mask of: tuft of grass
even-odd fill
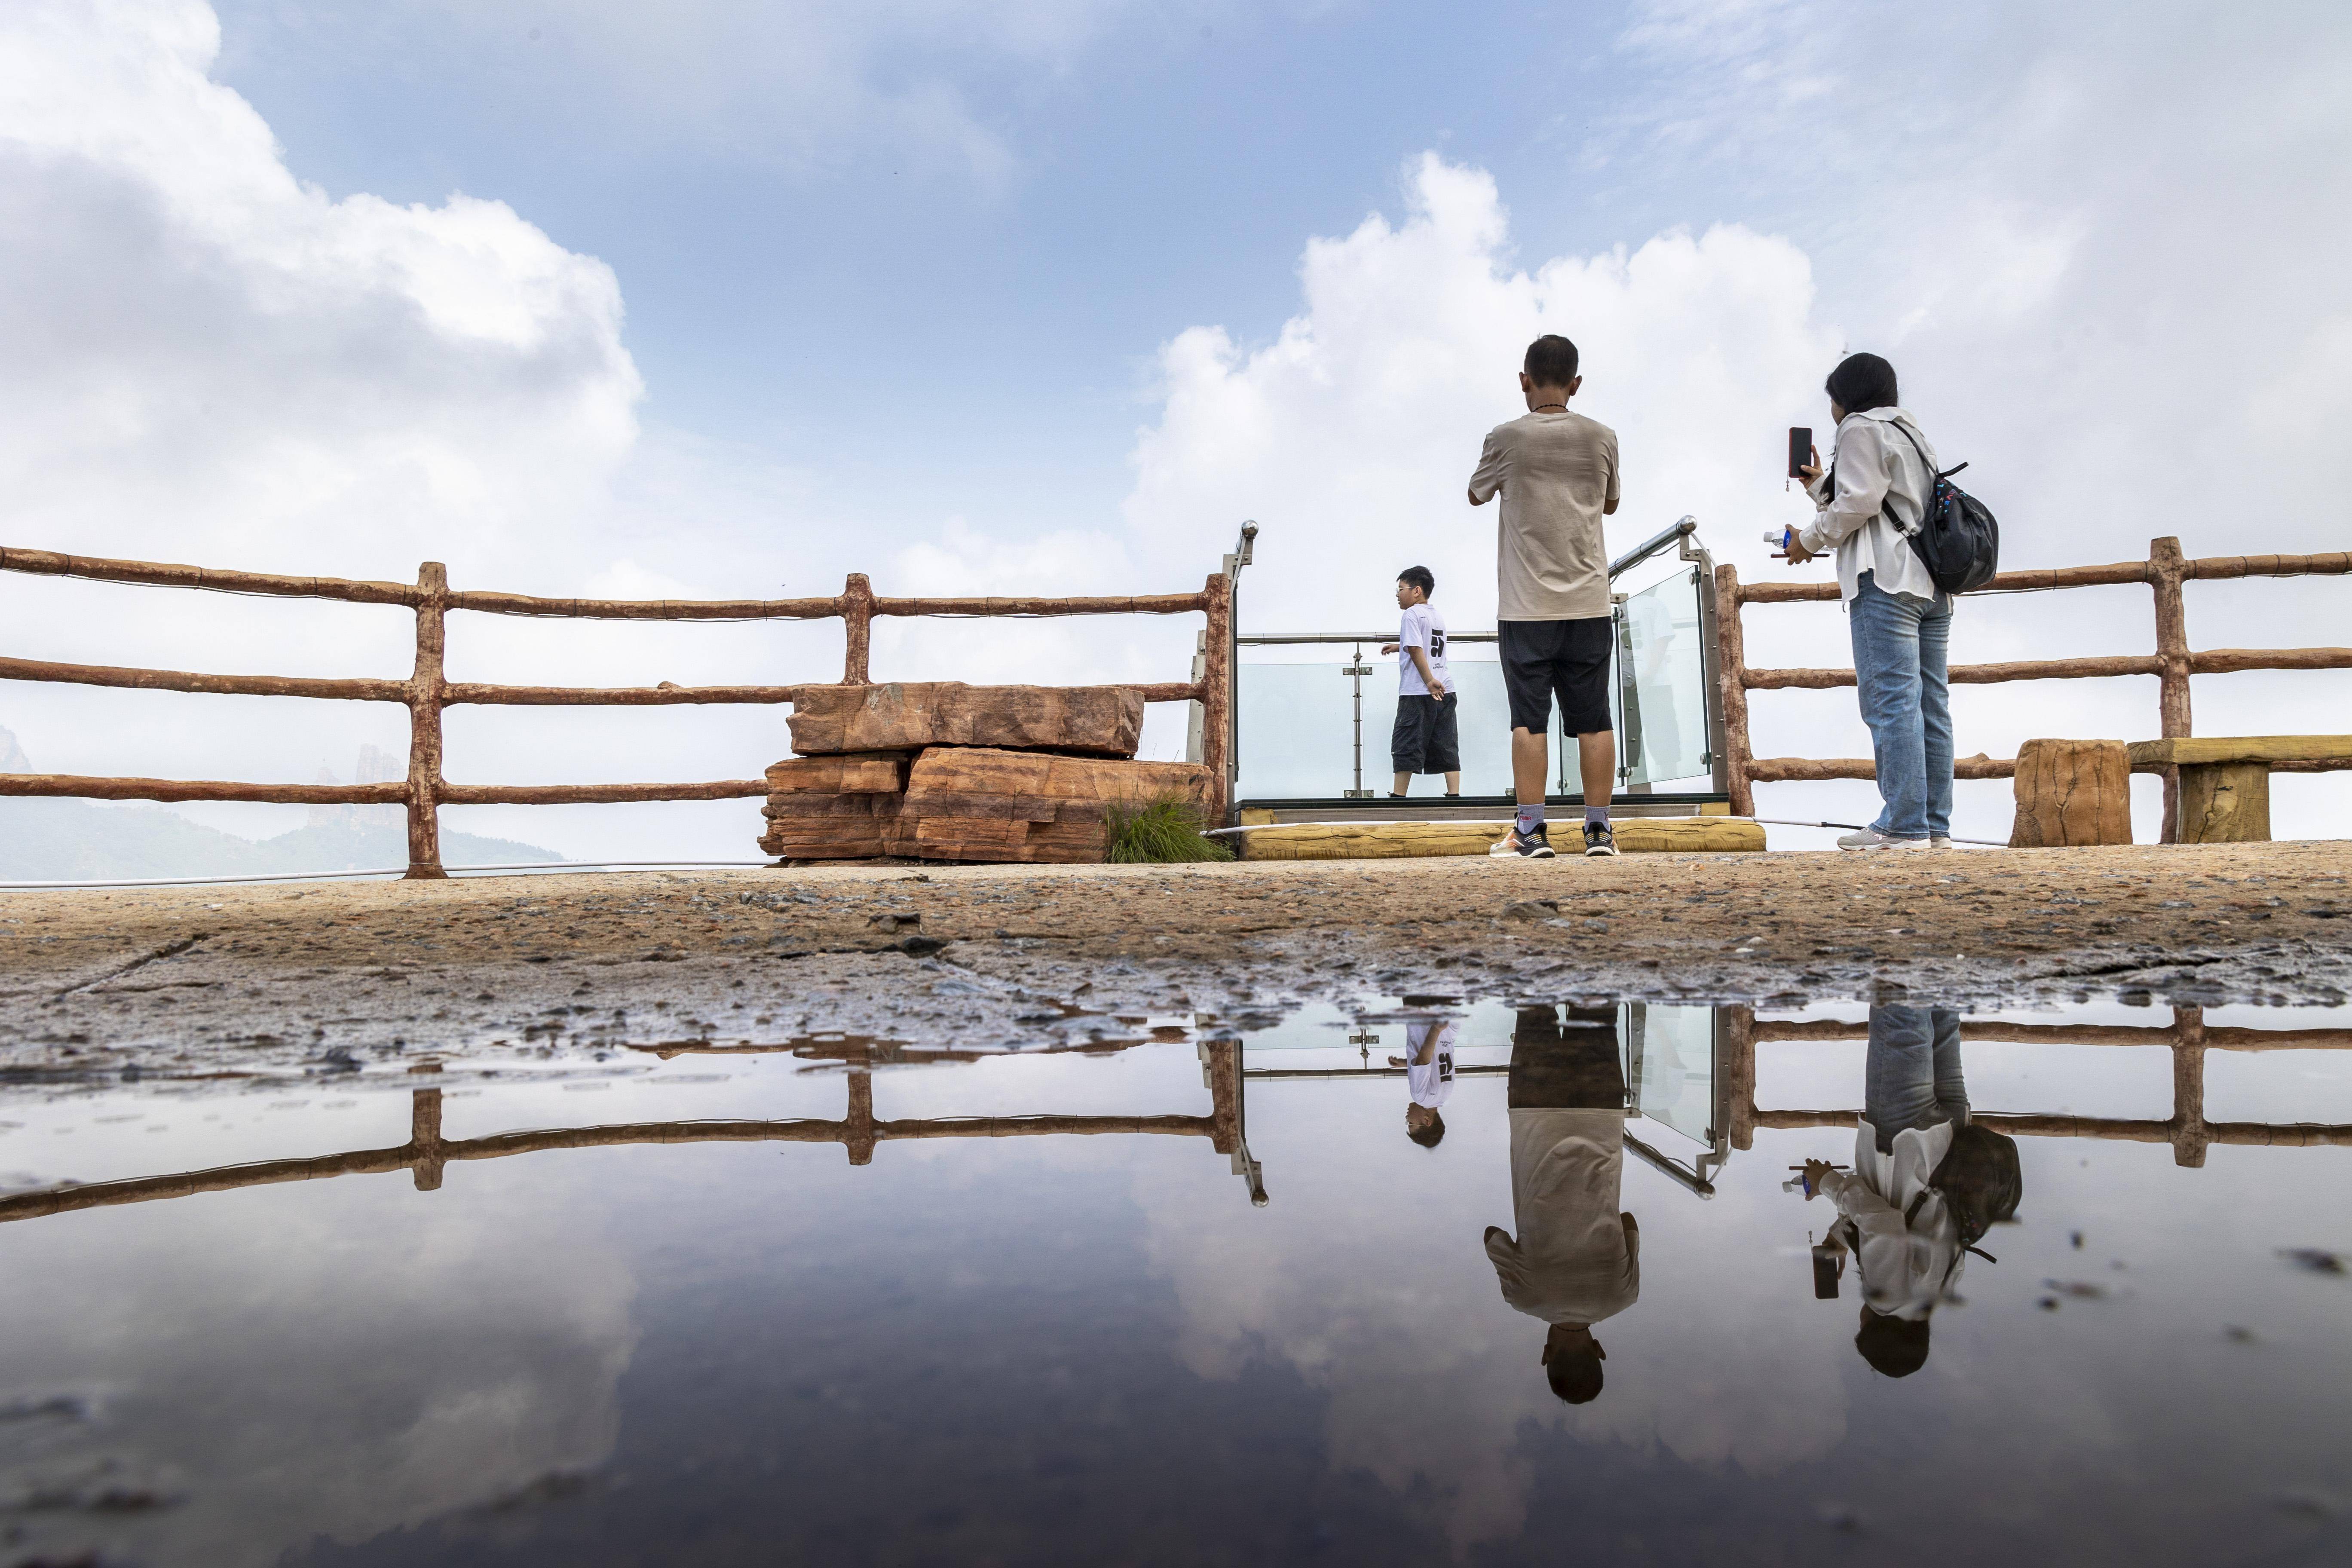
[[[1115,863],[1175,863],[1232,860],[1234,857],[1231,847],[1202,833],[1202,816],[1200,808],[1191,801],[1166,795],[1139,806],[1113,804],[1108,810],[1109,860]]]

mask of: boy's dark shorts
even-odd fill
[[[1391,739],[1392,772],[1400,773],[1440,773],[1460,771],[1457,712],[1459,693],[1449,689],[1442,700],[1424,694],[1400,694]]]
[[[1552,697],[1559,698],[1563,732],[1570,736],[1612,730],[1608,688],[1613,632],[1611,616],[1551,621],[1498,621],[1500,662],[1509,705],[1511,726],[1540,735],[1549,729]]]

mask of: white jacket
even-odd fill
[[[1916,526],[1934,480],[1935,450],[1906,410],[1891,406],[1848,414],[1837,429],[1831,462],[1807,489],[1817,504],[1816,521],[1797,536],[1807,552],[1824,552],[1834,549],[1843,601],[1855,597],[1859,575],[1869,570],[1878,589],[1932,600],[1938,593],[1925,565],[1896,523]],[[1914,447],[1895,424],[1918,438],[1919,447]],[[1837,489],[1833,496],[1825,489],[1833,474]]]
[[[1834,1202],[1842,1219],[1832,1232],[1853,1250],[1865,1302],[1878,1311],[1913,1321],[1926,1317],[1958,1280],[1964,1258],[1957,1221],[1942,1195],[1927,1181],[1948,1150],[1957,1126],[1950,1122],[1896,1133],[1888,1154],[1878,1152],[1876,1131],[1865,1118],[1859,1124],[1853,1173],[1832,1173],[1822,1180],[1819,1190]]]

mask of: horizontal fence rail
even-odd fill
[[[2184,558],[2177,537],[2152,540],[2147,561],[2003,573],[1977,594],[2037,592],[2103,585],[2146,584],[2154,591],[2157,650],[2149,655],[2103,656],[1950,666],[1948,679],[1958,685],[2151,675],[2159,678],[2158,725],[2164,740],[2191,735],[2189,677],[2248,671],[2352,668],[2352,647],[2193,650],[2189,647],[2182,584],[2190,581],[2352,574],[2352,553]],[[1747,693],[1752,690],[1848,689],[1857,682],[1852,668],[1753,668],[1746,664],[1742,612],[1745,605],[1835,602],[1841,595],[1836,583],[1742,583],[1733,566],[1720,565],[1715,572],[1717,679],[1725,722],[1731,810],[1736,816],[1754,816],[1753,784],[1875,778],[1872,759],[1757,758],[1753,752]],[[2013,777],[2016,760],[1979,755],[1955,760],[1956,778],[1979,779]],[[2352,755],[2273,762],[2273,771],[2305,773],[2352,770]],[[2164,841],[2175,838],[2179,772],[2176,766],[2157,766],[2165,785]]]
[[[1215,1152],[1231,1155],[1244,1152],[1240,1044],[1226,1040],[1202,1043],[1203,1078],[1211,1096],[1210,1114],[1038,1114],[881,1120],[874,1115],[872,1055],[895,1059],[897,1053],[856,1047],[846,1052],[846,1113],[842,1119],[717,1119],[627,1123],[501,1133],[460,1141],[443,1137],[443,1089],[428,1086],[413,1090],[411,1139],[404,1145],[239,1164],[198,1171],[39,1188],[0,1196],[0,1223],[294,1182],[408,1170],[418,1191],[438,1190],[449,1163],[497,1159],[551,1151],[653,1144],[761,1142],[843,1144],[852,1165],[870,1164],[877,1146],[885,1142],[1049,1136],[1178,1136],[1204,1138]],[[1255,1166],[1245,1171],[1254,1202],[1265,1201]]]
[[[2264,1051],[2352,1048],[2352,1027],[2307,1027],[2273,1030],[2207,1025],[2200,1007],[2173,1007],[2170,1026],[2032,1025],[1963,1020],[1959,1038],[2025,1044],[2163,1047],[2172,1052],[2174,1110],[2168,1119],[2107,1119],[2070,1114],[1970,1112],[1969,1121],[2012,1135],[2106,1139],[2169,1143],[2179,1166],[2202,1166],[2210,1146],[2352,1147],[2352,1126],[2315,1123],[2215,1122],[2205,1119],[2204,1060],[2207,1050]],[[1756,1047],[1773,1042],[1867,1041],[1870,1028],[1865,1022],[1759,1020],[1748,1008],[1733,1009],[1730,1105],[1733,1147],[1750,1149],[1755,1130],[1853,1127],[1861,1114],[1853,1110],[1762,1110],[1756,1105]]]
[[[411,740],[408,773],[404,782],[336,785],[0,773],[0,795],[314,805],[395,804],[407,807],[409,878],[442,878],[437,813],[441,805],[595,804],[745,798],[767,794],[765,780],[537,785],[457,784],[444,777],[442,711],[457,705],[561,706],[780,705],[826,684],[573,688],[450,681],[445,672],[446,613],[453,610],[531,617],[710,622],[841,618],[845,630],[843,686],[870,685],[871,624],[876,616],[971,618],[1202,614],[1207,622],[1197,679],[1136,686],[1146,702],[1192,701],[1202,704],[1202,761],[1210,773],[1213,813],[1222,817],[1230,801],[1233,591],[1230,573],[1213,574],[1196,593],[1122,596],[881,597],[864,574],[850,574],[839,596],[774,600],[634,601],[552,598],[491,591],[451,590],[442,563],[424,563],[415,584],[298,576],[0,548],[0,571],[131,584],[398,606],[415,615],[415,665],[407,679],[235,675],[0,658],[0,679],[196,693],[399,703],[410,711]]]

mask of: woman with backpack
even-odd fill
[[[1825,382],[1836,430],[1831,464],[1822,471],[1817,448],[1801,472],[1818,510],[1814,522],[1786,542],[1786,558],[1796,565],[1832,551],[1850,627],[1862,715],[1871,732],[1882,811],[1868,827],[1839,837],[1841,850],[1949,848],[1954,746],[1946,671],[1953,601],[1937,584],[1909,535],[1920,530],[1938,478],[1934,448],[1899,402],[1895,370],[1876,354],[1856,353],[1840,362]]]
[[[1807,1160],[1800,1182],[1806,1198],[1827,1196],[1839,1212],[1828,1245],[1853,1257],[1864,1297],[1855,1349],[1881,1374],[1899,1378],[1917,1370],[1927,1360],[1931,1311],[1952,1295],[1966,1258],[1993,1225],[2013,1220],[2022,1193],[2016,1142],[1970,1121],[1961,1063],[1958,1015],[1951,1010],[1886,1005],[1870,1009],[1864,1113],[1858,1122],[1853,1169],[1843,1172],[1819,1159]]]

